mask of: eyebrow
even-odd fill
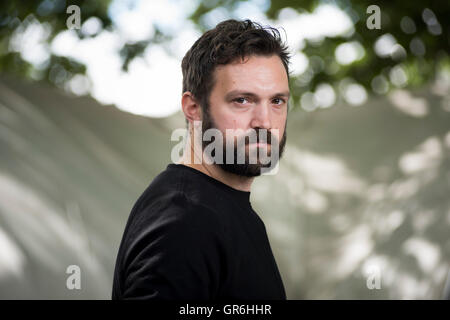
[[[258,97],[258,95],[252,92],[245,91],[239,90],[232,90],[225,95],[225,99],[228,100],[234,97],[239,95],[243,96],[254,97]],[[284,91],[286,92],[281,92],[273,94],[272,97],[272,98],[277,97],[282,97],[289,98],[290,96],[290,92],[288,91]]]

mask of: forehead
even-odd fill
[[[288,76],[285,68],[280,58],[276,55],[270,56],[251,56],[244,59],[238,59],[226,65],[219,65],[214,72],[215,85],[213,91],[227,92],[233,90],[248,90],[257,93],[264,93],[288,91]]]

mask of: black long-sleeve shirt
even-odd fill
[[[112,299],[207,300],[237,299],[286,300],[285,291],[281,277],[269,243],[264,223],[252,208],[249,200],[250,192],[237,190],[193,168],[179,164],[169,164],[166,169],[155,178],[136,202],[130,214],[122,239],[116,261]]]

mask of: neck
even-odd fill
[[[191,148],[190,156],[184,153],[182,158],[177,163],[185,165],[200,171],[217,180],[237,190],[250,192],[254,177],[241,176],[228,172],[224,170],[219,166],[215,164],[208,164],[204,161],[196,161],[201,163],[195,163],[194,158],[202,159],[202,155],[195,151],[193,147],[189,147]]]

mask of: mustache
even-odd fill
[[[257,143],[264,143],[270,145],[271,145],[273,139],[277,140],[277,137],[272,134],[270,130],[265,129],[261,129],[255,128],[257,129],[253,129],[256,133],[256,140],[254,139],[256,144]],[[248,135],[244,135],[246,136],[240,137],[238,140],[241,144],[243,139],[245,145],[249,145],[251,139]],[[264,130],[267,134],[262,133]],[[255,142],[253,141],[251,141],[251,142]]]

